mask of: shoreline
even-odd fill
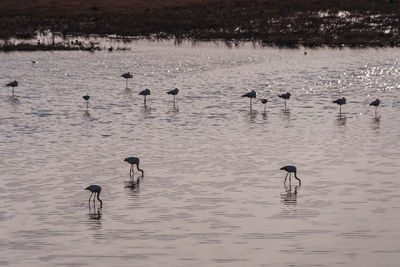
[[[77,35],[70,38],[77,40],[78,44],[71,44],[71,41],[65,40],[57,42],[53,44],[40,42],[36,39],[30,40],[15,40],[15,43],[7,42],[0,42],[0,52],[8,53],[9,52],[15,52],[53,51],[85,51],[89,52],[102,51],[127,51],[131,50],[131,46],[136,42],[144,42],[161,44],[166,43],[176,46],[200,46],[204,44],[213,44],[217,46],[223,46],[227,48],[240,48],[246,46],[257,48],[300,49],[300,48],[309,49],[327,48],[334,49],[342,49],[346,48],[355,49],[382,48],[399,48],[400,44],[393,45],[380,43],[368,44],[314,44],[310,45],[304,44],[277,44],[271,43],[267,44],[260,41],[248,40],[224,40],[216,39],[196,40],[188,39],[166,38],[134,37],[123,37],[119,39],[112,37],[93,35],[94,36]]]
[[[85,36],[119,36],[124,43],[134,39],[173,40],[178,45],[183,41],[197,42],[208,41],[223,42],[232,47],[242,42],[252,42],[262,47],[271,47],[294,48],[303,46],[308,48],[319,47],[350,47],[354,48],[373,47],[400,47],[400,12],[400,1],[390,0],[356,0],[352,1],[342,0],[323,1],[315,0],[174,0],[167,1],[155,0],[125,0],[121,1],[105,0],[101,2],[94,0],[72,0],[56,2],[49,0],[34,2],[27,0],[2,0],[0,4],[0,40],[3,44],[0,48],[3,51],[68,50],[93,50],[97,47],[89,44],[82,47],[72,45],[69,37],[78,38]],[[38,44],[20,45],[9,40],[33,40],[39,35],[52,35],[52,40]]]

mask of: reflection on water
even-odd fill
[[[305,57],[302,51],[282,49],[229,49],[207,45],[171,47],[166,44],[133,42],[131,51],[69,52],[0,53],[0,72],[4,74],[2,83],[15,79],[20,81],[21,101],[9,99],[9,90],[0,90],[0,174],[0,234],[5,237],[1,242],[2,263],[15,266],[81,266],[92,263],[101,266],[144,266],[211,266],[221,265],[232,266],[397,266],[400,259],[398,225],[400,209],[397,193],[400,189],[399,170],[399,97],[400,49],[333,50],[315,49]],[[290,163],[295,164],[308,180],[300,189],[295,179],[290,187],[282,189],[283,175],[279,168]],[[140,172],[129,182],[127,166],[120,160],[131,155],[140,155],[140,165],[146,173],[146,180],[139,177]],[[259,95],[269,96],[267,114],[262,103],[254,101],[251,112],[241,96],[244,86],[254,89]],[[354,101],[345,106],[347,117],[337,119],[338,111],[331,101],[339,90]],[[101,185],[102,211],[98,202],[88,204],[88,194],[81,189],[90,184]],[[373,119],[368,104],[378,97],[387,103],[380,110],[382,118]],[[176,103],[164,91],[175,86],[187,88]],[[296,97],[287,102],[290,109],[283,110],[284,103],[277,95],[289,88]],[[151,100],[145,108],[138,88],[152,87]],[[86,111],[80,96],[88,92],[95,100]],[[131,89],[126,89],[120,74],[132,71]],[[30,58],[42,62],[31,69]]]
[[[346,116],[342,114],[343,115],[338,115],[336,121],[337,126],[345,126],[347,121],[347,117]]]
[[[96,207],[93,201],[93,205],[90,205],[89,203],[89,219],[92,220],[101,220],[102,216],[102,211],[100,207]]]
[[[294,186],[288,185],[290,186],[284,186],[285,191],[282,194],[281,192],[281,197],[283,204],[288,205],[295,205],[297,204],[298,186]]]

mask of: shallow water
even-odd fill
[[[4,84],[16,79],[21,84],[15,89],[18,99],[10,98],[11,88],[4,87],[0,92],[0,174],[0,248],[2,265],[49,266],[61,265],[74,266],[96,265],[101,266],[340,266],[397,266],[400,259],[400,182],[398,178],[400,152],[400,80],[399,49],[330,50],[326,49],[309,50],[307,56],[300,50],[240,48],[234,49],[209,45],[175,47],[169,44],[137,42],[129,52],[45,52],[0,54],[0,81]],[[126,187],[129,176],[129,165],[121,160],[128,156],[139,156],[146,176],[136,188]],[[90,184],[102,185],[103,208],[88,206],[89,192],[84,190]],[[296,164],[302,187],[293,179],[290,189],[283,186],[285,174],[279,167]],[[268,97],[267,112],[259,101],[253,101],[253,110],[249,111],[249,100],[239,97],[251,89],[257,90],[259,97]],[[342,117],[338,117],[339,107],[331,101],[342,96],[347,98]],[[145,109],[138,92],[146,88],[152,90]],[[285,112],[283,100],[276,95],[288,91],[293,93]],[[369,103],[376,98],[383,100],[376,117]],[[126,89],[120,74],[128,71],[134,74]],[[180,88],[175,107],[166,91]],[[89,110],[81,96],[91,94]]]

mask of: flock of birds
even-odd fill
[[[123,160],[131,165],[130,172],[130,176],[131,180],[134,179],[134,165],[141,173],[141,177],[144,178],[144,171],[139,168],[139,157],[128,157]],[[101,192],[101,186],[97,185],[91,185],[84,189],[91,192],[89,204],[93,196],[93,201],[94,203],[96,198],[100,203],[100,208],[102,208],[102,201],[99,196]],[[284,182],[285,186],[289,175],[289,184],[291,184],[291,176],[293,172],[295,179],[297,179],[299,183],[299,186],[301,186],[301,180],[297,176],[297,170],[295,166],[290,165],[280,168],[287,172]],[[252,100],[257,98],[257,94],[253,89],[252,91],[242,95],[242,97],[246,97],[250,99],[250,109],[252,109]],[[14,98],[18,97],[15,94],[14,89],[18,86],[18,82],[15,80],[5,85],[8,87],[12,87],[12,97]],[[343,97],[338,99],[332,102],[338,104],[340,108],[339,111],[341,117],[341,106],[346,104],[346,99],[347,98]],[[287,105],[286,101],[290,99],[291,94],[288,92],[278,95],[280,98],[284,99],[285,110]],[[146,107],[146,97],[150,95],[151,93],[149,89],[145,89],[138,93],[144,97],[144,104]],[[179,92],[179,89],[176,88],[166,93],[173,96],[173,102],[175,105],[175,100],[176,96]],[[370,103],[370,106],[375,106],[375,117],[377,113],[377,108],[381,102],[378,98]],[[128,89],[128,80],[134,77],[128,72],[123,74],[120,76],[126,79],[126,86]],[[264,112],[266,112],[266,105],[269,99],[265,98],[260,98],[261,103],[264,104]],[[88,109],[90,96],[87,94],[82,97],[86,102],[86,106]]]
[[[242,97],[246,97],[250,99],[250,109],[252,109],[252,99],[255,98],[253,99],[257,98],[257,94],[253,89],[252,91],[242,95]],[[346,104],[346,98],[344,97],[332,101],[337,104],[338,104],[340,108],[339,111],[340,117],[341,115],[341,106],[345,104]],[[290,99],[291,95],[289,92],[286,92],[286,93],[278,95],[280,98],[284,99],[284,106],[286,110],[286,101]],[[375,106],[375,117],[377,114],[377,108],[380,104],[381,102],[378,98],[370,103],[370,106]],[[266,112],[266,105],[268,101],[268,99],[264,98],[260,98],[261,103],[264,104],[264,112]]]
[[[128,163],[131,165],[130,172],[129,172],[131,180],[134,178],[134,170],[135,164],[137,169],[137,170],[141,172],[141,176],[138,178],[138,182],[139,182],[139,178],[144,178],[144,172],[139,166],[139,161],[140,161],[138,157],[128,157],[123,160],[123,161]],[[297,179],[299,183],[299,186],[301,186],[301,181],[299,177],[297,175],[297,168],[292,165],[288,165],[281,168],[279,169],[287,172],[287,173],[285,177],[284,184],[286,186],[287,177],[289,176],[289,185],[291,185],[291,176],[293,172],[295,179]],[[99,196],[101,192],[101,186],[97,185],[91,185],[84,189],[88,190],[92,193],[91,194],[89,198],[89,205],[91,200],[93,195],[94,195],[93,202],[95,202],[96,196],[100,204],[100,208],[102,208],[102,201],[99,197]]]

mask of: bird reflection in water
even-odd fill
[[[297,203],[298,186],[294,186],[288,185],[290,186],[284,186],[285,190],[285,191],[281,193],[281,197],[283,204],[288,205],[296,205]]]
[[[93,205],[92,206],[89,202],[89,219],[92,220],[100,220],[102,217],[102,211],[100,207],[96,207],[95,203],[93,201]]]
[[[139,191],[140,183],[141,179],[139,179],[143,176],[140,176],[135,180],[126,181],[124,182],[125,188],[129,188],[133,190],[131,191],[137,192]]]
[[[89,110],[86,109],[83,114],[84,117],[86,118],[90,118],[91,116]]]
[[[170,108],[168,112],[171,116],[171,118],[169,119],[174,120],[175,120],[177,115],[179,112],[179,107],[174,103],[172,107],[171,106],[171,110]]]
[[[249,113],[248,111],[249,121],[251,123],[255,123],[256,117],[258,113],[256,110],[250,109]]]
[[[339,115],[336,121],[336,122],[338,126],[342,126],[346,125],[346,123],[347,117],[344,115]]]

